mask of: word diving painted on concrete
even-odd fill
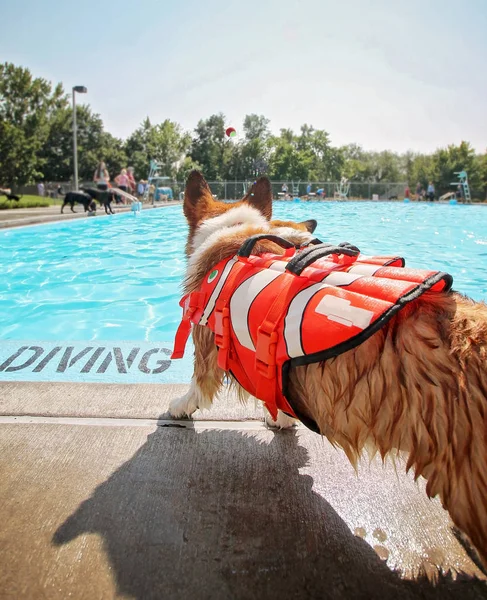
[[[159,343],[101,342],[23,342],[8,340],[0,343],[0,380],[21,381],[74,381],[116,383],[133,383],[137,382],[152,383],[188,383],[192,372],[191,351],[186,354],[186,359],[171,362],[172,344],[163,342]]]

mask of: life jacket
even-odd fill
[[[209,327],[215,335],[219,367],[230,373],[247,392],[263,401],[275,420],[278,408],[290,416],[298,417],[311,429],[318,431],[316,424],[295,410],[288,389],[288,374],[291,367],[324,361],[356,347],[385,325],[401,308],[427,291],[438,292],[451,290],[452,277],[446,273],[405,268],[403,258],[395,256],[363,256],[356,247],[346,243],[336,246],[315,240],[304,247],[297,248],[285,239],[270,235],[256,235],[247,240],[236,255],[221,261],[205,276],[199,288],[182,298],[183,318],[176,335],[172,359],[181,358],[193,324]],[[256,242],[266,238],[286,248],[283,255],[265,252],[258,256],[251,253]]]

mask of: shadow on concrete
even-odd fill
[[[55,545],[64,545],[82,534],[93,533],[101,536],[113,568],[119,593],[137,599],[161,598],[256,599],[286,598],[441,599],[487,598],[484,582],[464,577],[453,580],[446,575],[435,586],[426,580],[408,581],[391,571],[366,542],[352,534],[346,524],[328,503],[312,490],[313,478],[298,471],[307,464],[308,454],[293,432],[275,434],[269,443],[269,435],[231,431],[203,431],[157,428],[133,457],[119,468],[59,528],[52,539]]]

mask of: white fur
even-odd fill
[[[206,409],[211,407],[211,402],[203,396],[200,388],[197,384],[194,376],[191,381],[190,388],[184,396],[180,398],[173,399],[169,406],[169,412],[173,417],[178,418],[184,416],[190,416],[198,409]]]
[[[292,239],[293,241],[297,241],[302,244],[311,241],[315,236],[307,231],[300,231],[290,227],[276,227],[272,229],[272,234],[279,236],[285,239]]]
[[[228,228],[233,228],[240,225],[253,225],[262,227],[266,229],[270,226],[267,220],[256,208],[244,204],[228,211],[216,217],[206,220],[200,225],[195,233],[192,243],[192,254],[191,259],[194,259],[195,255],[199,255],[212,245],[222,236],[228,235]],[[218,236],[214,239],[215,234]]]
[[[278,410],[278,415],[275,422],[269,412],[265,410],[266,415],[265,418],[266,423],[269,427],[281,429],[288,429],[297,426],[298,421],[282,412],[283,411]]]

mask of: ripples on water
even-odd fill
[[[0,232],[0,337],[4,339],[49,340],[92,340],[171,341],[181,317],[179,305],[180,288],[185,266],[184,249],[187,232],[181,206],[143,212],[137,216],[128,214],[18,229]],[[446,270],[454,276],[454,288],[478,300],[487,298],[487,207],[389,203],[277,203],[274,210],[275,218],[299,220],[318,219],[316,235],[325,241],[352,241],[366,254],[397,254],[405,256],[407,266]]]

